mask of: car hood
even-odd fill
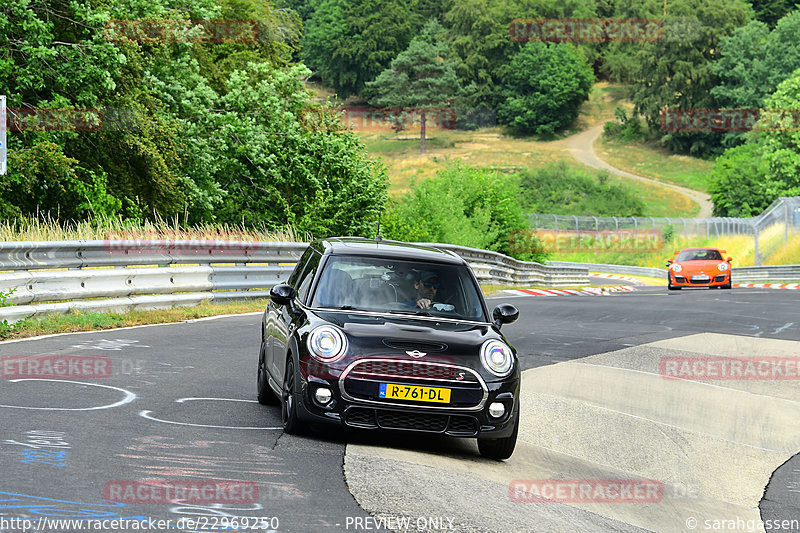
[[[452,358],[466,356],[472,358],[479,354],[480,346],[488,339],[505,339],[489,324],[464,321],[425,320],[412,317],[358,314],[343,312],[319,312],[315,313],[320,319],[339,326],[348,337],[350,355],[356,356],[397,356],[413,359],[423,358],[428,361],[440,360],[452,362]]]
[[[687,272],[693,274],[719,274],[720,272],[717,267],[719,264],[724,263],[724,261],[716,260],[704,260],[702,261],[692,261],[680,262],[683,272]]]

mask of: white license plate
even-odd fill
[[[707,281],[709,280],[709,276],[705,275],[695,275],[697,276],[692,276],[693,281],[694,280],[701,281]]]

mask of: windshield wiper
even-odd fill
[[[391,310],[388,312],[391,314],[398,314],[418,316],[424,316],[429,317],[434,316],[428,312],[423,310],[417,311],[392,310]]]

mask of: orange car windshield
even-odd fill
[[[704,260],[714,260],[721,261],[722,259],[721,254],[716,250],[684,250],[679,255],[677,259],[678,262]]]

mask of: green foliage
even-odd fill
[[[771,27],[774,27],[778,21],[795,8],[797,3],[796,0],[750,0],[758,20],[765,23]]]
[[[642,129],[640,120],[636,117],[628,117],[625,109],[618,106],[615,110],[615,116],[618,121],[608,121],[604,123],[604,129],[603,133],[605,138],[610,139],[615,139],[624,142],[629,142],[641,140],[645,137],[644,133]]]
[[[774,200],[781,196],[800,196],[800,132],[797,127],[797,111],[800,107],[800,67],[790,77],[778,85],[777,89],[765,102],[765,108],[771,111],[763,113],[759,123],[766,129],[770,129],[763,134],[764,142],[762,156],[767,169],[766,176],[765,193]],[[781,111],[786,111],[788,115],[783,127],[778,127],[781,123]]]
[[[717,107],[744,108],[761,108],[766,98],[775,91],[778,84],[790,76],[800,65],[800,10],[795,10],[781,19],[773,31],[769,31],[767,25],[759,21],[753,21],[735,31],[732,35],[720,41],[720,58],[710,65],[712,71],[719,79],[719,83],[709,91],[717,102]],[[745,136],[739,132],[725,135],[724,144],[729,145],[739,144],[745,141]]]
[[[11,302],[10,297],[16,292],[17,288],[15,287],[5,291],[0,290],[0,307],[8,307],[13,305],[13,302]],[[5,319],[0,322],[0,339],[7,338],[14,327],[13,324],[9,324],[7,320]]]
[[[526,227],[517,198],[516,185],[509,178],[488,170],[469,167],[458,163],[453,163],[438,172],[436,176],[415,184],[411,191],[396,201],[391,203],[382,220],[382,231],[387,238],[407,241],[448,243],[485,249],[506,253],[510,253],[509,240],[511,234]]]
[[[530,212],[594,216],[641,216],[644,212],[644,203],[623,186],[608,183],[608,174],[600,171],[595,178],[582,170],[571,167],[564,162],[559,162],[540,169],[529,169],[519,173],[520,200],[525,210]]]
[[[660,113],[664,108],[701,109],[714,108],[715,102],[709,91],[718,83],[710,65],[718,57],[720,41],[752,18],[752,8],[742,0],[670,0],[664,26],[678,30],[689,27],[689,35],[662,39],[654,42],[634,43],[617,47],[618,53],[626,57],[619,59],[633,65],[627,74],[633,81],[632,97],[636,114],[644,115],[651,131],[658,131]],[[699,155],[709,154],[718,149],[721,135],[712,133],[680,133],[666,132],[660,140],[672,150]],[[648,0],[644,4],[631,2],[618,4],[618,15],[623,16],[662,17],[663,2],[659,0]]]
[[[0,182],[0,193],[5,201],[12,206],[17,215],[29,216],[41,213],[57,213],[59,219],[74,220],[84,218],[93,213],[110,216],[121,208],[121,201],[108,194],[106,188],[107,182],[105,174],[97,174],[79,167],[77,161],[66,156],[57,144],[50,142],[41,142],[27,150],[15,151],[10,154],[8,176]]]
[[[675,232],[675,227],[671,224],[669,224],[662,229],[663,240],[665,244],[670,244],[674,240]]]
[[[763,147],[756,143],[750,143],[728,149],[716,160],[709,189],[714,206],[713,215],[718,216],[745,217],[755,216],[760,213],[775,199],[767,194],[765,186],[766,174],[766,166],[762,158],[761,152]]]
[[[340,98],[345,98],[353,94],[360,94],[366,82],[372,80],[386,68],[394,57],[407,47],[420,23],[419,17],[411,11],[408,5],[400,0],[322,0],[307,23],[303,41],[303,59],[320,78],[325,85],[332,87]]]
[[[344,130],[333,108],[314,106],[300,79],[309,73],[304,66],[298,65],[285,72],[272,69],[269,65],[251,63],[245,71],[234,71],[229,82],[228,93],[221,102],[227,112],[214,117],[214,134],[229,141],[219,148],[220,184],[228,194],[216,214],[221,222],[264,223],[273,228],[291,225],[299,231],[321,236],[337,234],[374,235],[387,187],[385,169],[378,163],[368,158],[362,143],[355,134]]]
[[[513,58],[503,74],[503,91],[504,101],[498,106],[498,117],[500,122],[509,126],[518,133],[529,134],[552,135],[555,131],[569,126],[577,117],[580,105],[587,100],[594,80],[594,73],[583,56],[572,47],[562,44],[532,42],[525,45]]]
[[[458,61],[457,71],[462,87],[469,88],[470,92],[460,105],[464,110],[478,110],[481,116],[485,114],[485,109],[496,110],[498,105],[506,99],[501,90],[507,74],[507,67],[515,53],[519,51],[521,45],[509,39],[509,22],[518,18],[588,18],[596,16],[595,3],[582,0],[570,0],[555,2],[548,0],[462,0],[455,3],[444,17],[444,24],[448,29],[448,41]],[[592,50],[594,46],[579,45],[586,51]]]
[[[372,82],[366,83],[366,89],[372,96],[369,103],[380,107],[421,109],[420,154],[425,152],[425,137],[426,109],[441,109],[450,105],[460,89],[453,61],[449,60],[448,48],[440,39],[444,30],[437,20],[433,19],[425,25],[420,35],[412,40],[407,49],[399,54],[391,63],[390,68],[385,70]]]
[[[0,93],[9,95],[9,107],[54,108],[101,108],[104,116],[99,131],[12,131],[9,135],[9,177],[0,182],[0,217],[9,218],[40,214],[65,222],[117,214],[136,219],[181,218],[188,224],[217,221],[277,228],[290,224],[316,235],[372,233],[386,190],[385,170],[370,160],[356,137],[343,130],[333,110],[313,104],[301,81],[310,74],[304,66],[288,67],[297,46],[300,22],[295,13],[259,0],[131,0],[120,2],[92,2],[11,0],[0,5]],[[122,42],[106,37],[106,22],[116,19],[201,19],[252,20],[259,26],[255,42]]]

